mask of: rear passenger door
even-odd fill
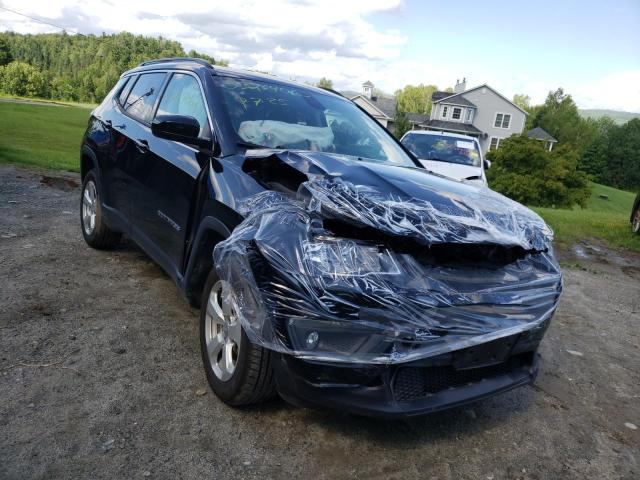
[[[112,137],[112,154],[107,168],[111,190],[108,195],[111,199],[115,208],[126,223],[130,225],[132,218],[132,194],[135,190],[133,183],[138,173],[139,157],[145,153],[147,138],[150,134],[150,122],[154,106],[167,75],[163,72],[141,74],[132,78],[121,92],[117,102],[117,108],[113,110],[113,117],[108,119],[111,125]],[[131,231],[129,227],[127,234]]]
[[[156,137],[149,132],[147,139],[147,153],[137,156],[135,164],[132,199],[133,225],[146,250],[175,278],[182,274],[191,209],[195,202],[197,186],[197,179],[201,169],[198,159],[200,155],[198,149],[192,146]],[[211,129],[205,101],[199,79],[195,75],[184,72],[173,72],[158,104],[156,115],[187,115],[196,118],[200,125],[200,137],[211,138]]]

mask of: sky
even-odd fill
[[[361,84],[369,79],[379,89],[391,93],[408,84],[434,84],[443,90],[465,76],[468,87],[487,83],[509,98],[518,93],[530,95],[533,104],[543,102],[548,92],[560,87],[571,94],[580,108],[602,108],[640,112],[640,0],[583,1],[563,0],[510,1],[494,0],[475,1],[389,0],[206,0],[0,0],[0,29],[26,33],[56,32],[60,30],[2,9],[10,9],[66,28],[69,33],[97,34],[124,31],[179,40],[188,51],[192,48],[228,62],[231,66],[266,71],[287,78],[313,82],[324,76],[332,80],[336,89],[361,91]]]

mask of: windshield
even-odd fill
[[[416,166],[409,156],[390,137],[377,122],[364,114],[350,101],[324,93],[282,84],[220,76],[214,78],[222,94],[231,125],[239,137],[238,141],[246,146],[256,145],[261,147],[295,149],[328,152],[350,156],[358,159],[382,162],[402,166]]]
[[[403,138],[402,143],[415,155],[422,160],[434,160],[452,163],[474,166],[480,166],[480,155],[476,141],[458,137],[452,137],[440,135],[420,134],[413,134],[409,133]]]

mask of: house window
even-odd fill
[[[500,139],[496,137],[491,137],[490,143],[489,150],[495,150],[499,148]]]
[[[452,118],[458,120],[462,117],[461,116],[462,109],[458,107],[454,107],[452,113]]]
[[[466,122],[468,123],[472,123],[474,115],[474,109],[472,108],[468,108],[467,111],[466,118]]]
[[[499,128],[509,128],[511,115],[507,114],[497,113],[495,118],[494,127]]]
[[[448,106],[443,106],[442,109],[442,118],[446,118],[447,116],[448,110]]]

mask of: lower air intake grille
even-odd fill
[[[489,378],[505,374],[514,369],[510,362],[506,362],[495,365],[477,368],[461,370],[454,370],[451,366],[422,368],[416,367],[407,367],[399,369],[394,380],[393,389],[396,401],[406,401],[422,398],[430,394],[434,394],[449,388],[461,387]]]

